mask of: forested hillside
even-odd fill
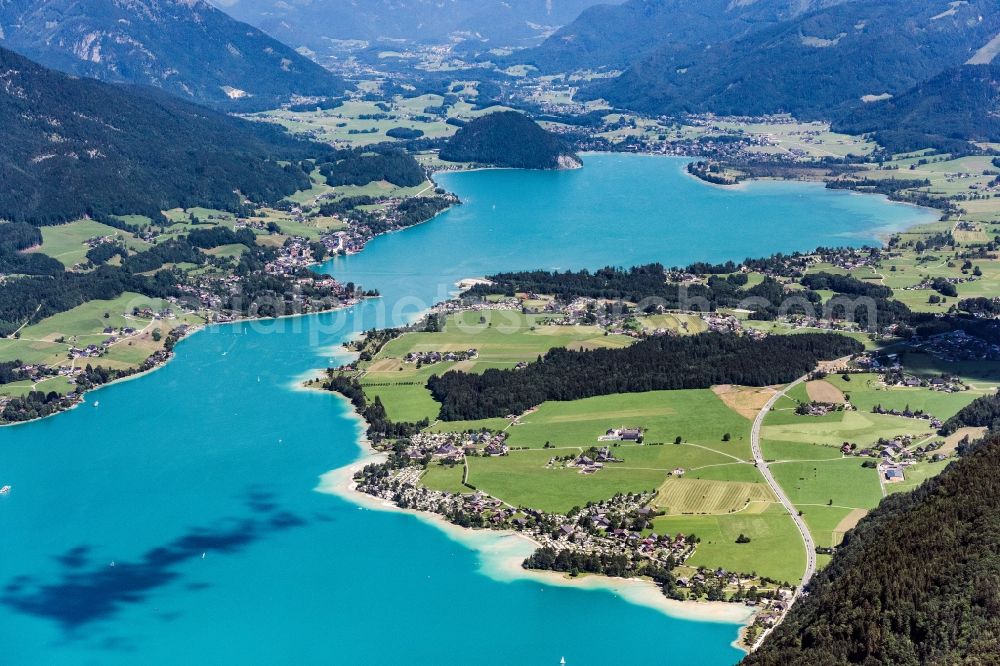
[[[913,492],[892,495],[848,534],[830,564],[814,577],[809,594],[800,600],[759,650],[744,659],[743,666],[831,666],[845,664],[996,664],[1000,642],[1000,484],[1000,440],[994,437]]]
[[[976,0],[950,4],[941,0],[856,0],[821,9],[787,21],[725,37],[712,44],[667,42],[647,57],[635,63],[619,78],[600,82],[583,91],[581,98],[604,98],[621,107],[656,114],[713,112],[723,114],[759,114],[789,112],[801,117],[833,118],[863,104],[863,99],[875,99],[885,94],[899,95],[948,68],[963,64],[1000,32],[1000,16],[992,0]]]
[[[473,120],[460,129],[441,150],[440,155],[443,160],[457,162],[470,162],[501,167],[539,169],[552,169],[578,166],[580,162],[568,145],[557,135],[547,131],[530,119],[518,112],[509,111],[492,113]]]
[[[879,144],[894,152],[905,152],[931,147],[948,152],[966,152],[970,150],[969,141],[991,142],[1000,141],[1000,62],[987,65],[965,65],[951,69],[895,98],[863,105],[834,127],[837,131],[855,134],[873,132]]]
[[[535,65],[545,72],[560,72],[591,68],[608,68],[623,69],[659,48],[677,48],[700,47],[740,37],[754,31],[800,15],[812,9],[837,4],[846,0],[758,0],[754,2],[733,2],[729,0],[629,0],[621,4],[612,3],[601,4],[582,12],[576,20],[557,31],[541,45],[522,54],[515,54],[514,58]]]
[[[549,400],[571,400],[602,395],[676,389],[706,388],[719,384],[763,386],[787,383],[814,369],[820,360],[831,360],[862,351],[862,344],[847,337],[830,333],[814,333],[786,336],[770,336],[761,340],[715,333],[686,337],[661,336],[644,340],[626,348],[577,351],[557,347],[523,369],[509,370],[488,369],[481,375],[454,371],[430,378],[428,385],[434,398],[442,404],[440,415],[441,420],[472,420],[518,414]]]
[[[277,159],[292,160],[326,153],[329,148],[296,140],[274,126],[240,120],[194,105],[154,89],[113,85],[89,79],[78,79],[44,68],[8,50],[0,49],[0,115],[5,119],[0,150],[0,218],[44,224],[69,220],[85,214],[147,214],[158,218],[161,210],[199,205],[234,210],[242,201],[236,191],[253,201],[270,201],[309,186],[308,176],[294,163],[279,165]]]
[[[0,44],[50,67],[71,73],[111,81],[153,85],[190,100],[218,108],[246,111],[273,108],[296,95],[334,96],[346,89],[343,82],[322,67],[259,30],[235,20],[202,0],[76,0],[1,0],[0,5]]]
[[[941,429],[941,434],[949,435],[964,427],[985,427],[1000,434],[1000,394],[994,394],[979,398],[962,409],[945,423]]]

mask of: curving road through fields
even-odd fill
[[[805,522],[798,512],[781,487],[774,478],[761,452],[761,440],[760,433],[763,422],[767,414],[778,400],[786,394],[790,389],[807,380],[807,375],[799,378],[786,386],[769,399],[757,415],[752,427],[751,438],[751,447],[755,463],[769,486],[781,503],[790,514],[803,540],[806,550],[806,568],[800,584],[796,591],[796,598],[801,595],[803,589],[811,579],[816,570],[816,546]]]

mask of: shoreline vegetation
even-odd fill
[[[717,162],[711,161],[696,161],[688,164],[686,168],[687,173],[704,182],[714,185],[727,188],[733,188],[738,186],[744,181],[744,176],[740,172],[729,170]]]

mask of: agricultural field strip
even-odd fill
[[[711,448],[686,442],[678,446],[699,448],[717,454],[732,458],[735,462],[729,463],[716,463],[688,468],[688,471],[692,472],[710,468],[740,465],[752,465],[753,463]],[[615,464],[614,469],[619,470],[638,470],[670,472],[673,467],[651,467],[633,466],[625,464]],[[582,454],[586,449],[582,446],[551,446],[546,449],[524,449],[528,451],[574,451]],[[522,451],[516,449],[511,451],[508,455],[516,455]],[[623,449],[634,448],[640,448],[640,446],[624,446],[619,448]],[[544,463],[541,467],[547,467]]]

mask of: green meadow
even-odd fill
[[[690,390],[611,395],[566,402],[547,402],[509,427],[508,443],[514,448],[507,457],[469,457],[469,482],[515,506],[527,506],[549,511],[562,511],[623,492],[650,491],[662,487],[662,495],[675,511],[700,512],[698,502],[710,495],[715,498],[712,511],[726,512],[742,508],[749,498],[757,502],[774,500],[755,467],[749,463],[749,421],[729,409],[711,390]],[[594,446],[608,446],[620,463],[609,463],[595,474],[581,474],[578,469],[549,464],[552,458],[575,457]],[[648,429],[644,445],[598,441],[609,428],[635,425]],[[677,468],[683,469],[683,479],[667,479]],[[680,434],[684,440],[680,445],[673,442]],[[731,441],[723,441],[724,434],[731,433]]]
[[[163,344],[151,338],[152,328],[160,328],[162,335],[180,323],[199,323],[199,319],[191,315],[173,320],[160,322],[150,327],[151,319],[131,316],[133,308],[149,307],[156,311],[170,305],[166,301],[151,298],[132,292],[127,292],[113,299],[90,301],[65,312],[54,315],[21,330],[19,337],[0,339],[0,361],[20,360],[25,363],[42,363],[50,365],[67,364],[67,352],[71,346],[84,347],[91,344],[99,344],[110,336],[103,332],[105,327],[117,328],[130,327],[145,332],[112,345],[100,359],[90,359],[91,363],[111,368],[123,368],[139,364]],[[40,389],[61,391],[69,387],[50,379]],[[2,387],[5,394],[15,394],[17,386],[13,384]]]
[[[582,474],[575,468],[547,465],[553,456],[572,454],[569,450],[530,450],[513,452],[507,456],[489,458],[471,457],[467,459],[469,470],[468,482],[473,486],[514,506],[525,506],[545,511],[565,513],[575,506],[583,506],[590,501],[600,501],[621,492],[649,492],[658,487],[666,477],[666,470],[627,468],[611,465],[594,474]]]
[[[806,505],[827,505],[832,499],[832,505],[853,508],[874,508],[883,497],[876,469],[862,467],[862,459],[850,457],[838,460],[784,462],[771,464],[770,468],[775,478],[792,502],[800,508]]]
[[[490,310],[482,312],[466,312],[449,316],[442,332],[412,332],[395,339],[384,346],[371,362],[359,364],[363,372],[360,380],[369,399],[380,396],[391,419],[405,421],[417,421],[425,417],[434,420],[440,408],[424,385],[430,376],[454,369],[469,372],[481,372],[489,368],[513,368],[520,362],[530,362],[555,347],[583,348],[622,347],[632,343],[633,339],[626,336],[606,336],[601,329],[591,326],[557,326],[544,323],[547,318],[541,315],[525,315],[515,311]],[[421,365],[404,362],[405,356],[412,352],[456,352],[477,349],[478,358],[466,361]]]
[[[912,410],[922,410],[944,421],[952,416],[975,399],[981,397],[982,393],[973,391],[950,393],[917,387],[887,387],[881,384],[877,375],[867,374],[847,375],[847,381],[841,375],[831,375],[826,380],[849,396],[853,405],[863,412],[870,412],[874,406],[879,405],[887,409],[904,410],[907,406]]]
[[[800,442],[839,447],[845,442],[853,442],[862,448],[875,442],[880,438],[890,439],[900,435],[927,436],[933,432],[928,421],[886,415],[882,415],[861,411],[847,411],[832,413],[822,417],[792,415],[791,421],[775,424],[770,419],[766,420],[761,434],[764,439],[791,442]]]
[[[814,538],[818,547],[830,548],[839,545],[845,532],[852,527],[855,519],[866,513],[862,510],[836,506],[808,506],[803,509],[802,516]]]
[[[462,484],[464,469],[464,464],[448,465],[435,462],[428,466],[421,478],[421,483],[426,487],[436,490],[455,493],[469,493],[470,489]]]
[[[87,239],[109,236],[118,238],[132,251],[140,251],[150,248],[149,244],[122,230],[88,219],[84,219],[64,224],[41,227],[43,244],[34,250],[43,253],[56,259],[69,268],[86,261],[86,254],[89,249],[85,242]]]
[[[548,442],[557,446],[593,446],[598,444],[598,438],[612,428],[639,427],[645,429],[644,441],[648,444],[663,443],[669,450],[678,436],[684,441],[719,452],[728,457],[729,461],[750,459],[749,445],[750,421],[728,408],[709,388],[611,395],[564,402],[554,401],[543,403],[538,409],[523,416],[510,430],[509,440],[512,445],[538,447]],[[730,442],[723,441],[726,434],[730,434]]]
[[[703,566],[712,569],[721,567],[731,571],[752,572],[779,580],[794,582],[800,579],[805,567],[804,546],[791,518],[780,505],[772,505],[760,513],[743,512],[734,514],[707,516],[667,516],[654,519],[653,530],[660,534],[695,534],[700,540],[694,554],[686,563],[693,567]],[[750,543],[738,544],[736,540],[741,533],[750,538]]]

